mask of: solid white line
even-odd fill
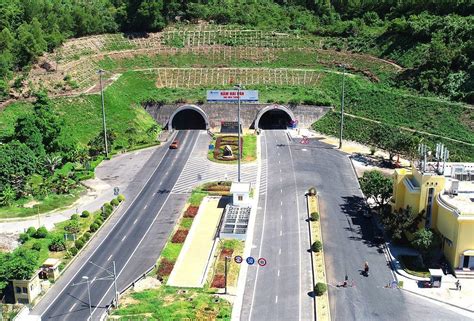
[[[262,228],[260,244],[259,251],[259,257],[262,257],[262,253],[263,241],[265,229],[266,223],[265,225],[266,215],[266,210],[268,197],[268,193],[265,193],[265,198],[263,214]],[[252,299],[249,312],[249,321],[251,321],[252,317],[252,313],[255,299],[255,293],[260,269],[257,266],[257,268],[254,285],[252,293]],[[265,154],[266,158],[267,166],[265,167],[266,177],[268,177],[268,149],[267,138],[265,135]],[[268,181],[266,181],[267,187],[268,185]]]
[[[167,155],[168,151],[166,151],[163,155],[161,159],[156,167],[145,183],[142,187],[139,192],[135,197],[121,216],[110,230],[102,239],[90,255],[87,260],[84,260],[82,265],[76,270],[76,272],[70,279],[59,293],[43,311],[40,316],[44,316],[42,315],[49,310],[49,309],[62,294],[66,288],[68,288],[72,281],[82,269],[84,265],[88,263],[90,258],[91,258],[102,244],[107,238],[118,223],[123,219],[124,215],[130,208],[138,198],[142,192],[157,170],[161,164],[166,155]],[[171,141],[169,142],[173,141],[176,136],[176,133]]]
[[[171,193],[169,193],[159,210],[158,213],[145,232],[136,247],[127,260],[124,264],[122,268],[119,272],[116,278],[120,276],[131,259],[140,246],[143,241],[160,214],[164,206],[168,200],[171,195]],[[92,315],[94,314],[97,309],[97,308],[101,306],[102,302],[112,287],[114,283],[112,283],[106,291],[104,295],[99,302],[99,303],[94,309],[92,313]],[[197,140],[196,138],[196,142],[195,142],[186,162],[189,158],[193,152],[196,145]],[[177,182],[177,179],[173,187],[169,190],[173,190],[174,186]],[[90,318],[87,319],[90,320]],[[184,166],[183,169],[184,171]]]
[[[77,304],[77,303],[78,302],[74,303],[68,311],[69,312],[71,312]]]
[[[108,261],[112,258],[113,254],[112,256],[111,254],[107,260]]]
[[[125,235],[121,240],[122,243],[126,238],[128,236]]]
[[[299,213],[299,207],[298,192],[296,176],[293,158],[292,155],[291,148],[288,144],[288,147],[290,155],[292,170],[294,178],[295,188],[295,192],[297,209],[296,213],[297,213],[296,217],[298,224],[298,236],[299,252],[298,250],[299,256],[299,310],[298,319],[301,320],[302,302],[301,290],[302,286],[302,257],[301,252],[302,254],[301,233],[301,227]],[[317,316],[313,316],[314,318]]]

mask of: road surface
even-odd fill
[[[42,315],[42,320],[87,320],[89,316],[89,304],[87,284],[71,286],[84,281],[83,276],[87,276],[91,282],[90,289],[92,312],[92,320],[98,320],[104,309],[113,299],[113,283],[104,271],[96,265],[111,269],[112,261],[116,262],[118,279],[117,283],[119,291],[132,282],[155,262],[173,226],[186,199],[185,195],[171,194],[172,189],[189,157],[200,132],[196,131],[181,131],[176,134],[181,146],[176,150],[165,150],[163,157],[148,181],[136,198],[129,205],[125,212],[90,256],[81,262],[76,261],[77,271],[67,282],[60,293],[46,307],[44,303],[32,312]],[[97,265],[88,263],[91,261]]]
[[[241,316],[241,320],[314,320],[313,307],[313,299],[309,294],[312,290],[311,262],[308,250],[309,245],[307,224],[305,220],[307,216],[303,189],[307,187],[297,187],[293,158],[290,152],[288,137],[285,131],[271,130],[262,132],[261,136],[262,156],[262,175],[259,199],[259,207],[256,220],[251,255],[256,258],[264,257],[268,262],[265,267],[249,266],[243,300]]]

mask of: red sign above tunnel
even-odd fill
[[[258,95],[258,91],[254,90],[241,90],[240,92],[237,90],[207,90],[207,102],[238,102],[238,98],[240,95],[240,102],[259,102]]]

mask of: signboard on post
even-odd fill
[[[239,92],[238,90],[207,90],[207,101],[210,102],[234,102],[234,103],[238,102]],[[258,91],[254,90],[240,90],[240,102],[259,102]]]

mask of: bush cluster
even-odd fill
[[[319,213],[317,212],[312,212],[310,215],[311,222],[312,221],[318,221],[319,219]]]
[[[316,240],[311,246],[311,250],[314,252],[320,252],[322,249],[322,243],[318,240]]]
[[[320,296],[324,294],[326,292],[327,288],[326,284],[319,282],[314,286],[314,292],[316,296]]]
[[[85,210],[81,213],[81,217],[86,218],[90,216],[90,212],[86,210]]]

